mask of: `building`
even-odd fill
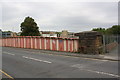
[[[17,35],[17,33],[16,32],[12,32],[11,35],[11,37],[16,37]]]
[[[70,38],[77,38],[78,36],[73,35],[76,33],[70,32],[66,31],[68,30],[64,30],[61,32],[49,31],[40,31],[41,36],[44,37],[57,37]]]
[[[6,37],[11,37],[11,33],[13,32],[2,32],[2,36],[3,38]]]
[[[78,37],[77,35],[76,37],[74,32],[68,32],[67,30],[63,30],[60,36],[60,37],[71,38],[78,38]]]
[[[57,33],[54,31],[40,31],[41,36],[44,37],[57,37]]]
[[[20,36],[22,32],[19,32],[18,31],[17,36]]]
[[[68,31],[67,30],[63,30],[61,36],[62,37],[68,37]]]
[[[17,35],[17,33],[9,31],[1,31],[1,34],[3,38],[8,37],[16,37]]]

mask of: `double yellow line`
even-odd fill
[[[10,75],[5,72],[1,70],[0,71],[0,72],[4,74],[6,76],[12,80],[14,80],[14,78],[10,76]]]

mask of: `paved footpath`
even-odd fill
[[[118,47],[115,48],[110,53],[105,53],[105,54],[96,54],[96,55],[92,55],[91,54],[89,55],[89,54],[82,54],[82,53],[71,53],[71,52],[58,52],[58,51],[48,51],[48,50],[35,50],[35,49],[25,49],[34,53],[34,52],[41,53],[41,52],[46,54],[48,53],[48,54],[54,54],[54,55],[74,56],[74,57],[92,58],[92,59],[102,59],[102,60],[120,61],[120,58],[118,57],[119,56],[118,54],[120,53],[118,51],[119,50]],[[35,51],[33,52],[33,51]]]

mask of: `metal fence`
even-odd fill
[[[60,51],[73,52],[77,52],[78,50],[78,39],[76,38],[65,38],[51,37],[46,37],[32,36],[24,36],[20,37],[15,37],[3,38],[2,41],[2,46],[8,47],[12,47],[25,48],[38,49],[49,50]]]
[[[103,40],[104,52],[106,53],[107,52],[108,53],[112,51],[112,50],[118,46],[119,40],[119,36],[117,35],[103,35]]]

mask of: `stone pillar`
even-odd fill
[[[103,47],[102,40],[102,34],[98,32],[94,31],[89,31],[85,32],[77,33],[74,35],[79,36],[79,52],[86,54],[99,54],[103,53],[102,45]]]

